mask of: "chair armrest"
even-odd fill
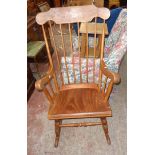
[[[107,69],[105,64],[103,60],[101,63],[101,70],[103,74],[104,72],[104,76],[105,75],[109,78],[113,80],[114,84],[118,84],[121,80],[121,78],[119,74],[114,72],[110,71]]]
[[[53,72],[51,68],[50,68],[48,72],[40,79],[35,82],[35,88],[40,91],[42,91],[46,85],[47,83],[48,85],[48,83],[53,77]]]
[[[110,96],[113,86],[113,84],[118,84],[119,83],[121,79],[119,74],[118,73],[114,73],[114,72],[108,70],[103,60],[101,62],[101,72],[106,76],[111,79],[111,80],[109,84],[105,93],[104,103],[105,102],[106,104]]]

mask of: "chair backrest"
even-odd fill
[[[96,22],[98,17],[102,18],[104,22],[109,18],[110,14],[109,9],[105,8],[98,8],[93,5],[89,5],[85,6],[74,6],[70,7],[52,8],[48,12],[39,13],[36,17],[36,22],[42,26],[43,33],[46,45],[50,66],[53,73],[56,87],[59,90],[63,85],[68,84],[68,85],[73,84],[81,84],[85,83],[89,84],[100,83],[102,78],[99,74],[97,74],[98,78],[97,77],[98,82],[95,82],[95,76],[96,72],[100,72],[100,61],[103,60],[104,38],[105,33],[104,28],[104,24],[102,30],[102,39],[101,37],[102,42],[100,50],[100,58],[96,59],[96,53],[97,31],[97,26]],[[88,22],[93,20],[94,28],[94,56],[90,57],[89,58],[88,31]],[[86,33],[87,38],[86,58],[82,58],[81,53],[81,42],[80,27],[83,23],[85,26],[85,31],[82,33]],[[73,42],[73,36],[75,33],[72,28],[72,23],[76,23],[78,28],[78,49],[74,49]],[[56,36],[54,33],[53,27],[51,23],[53,21],[57,25],[60,31],[60,35]],[[51,57],[50,47],[52,46],[54,49],[54,53]],[[68,29],[68,35],[63,31],[64,27]],[[89,78],[91,75],[93,79],[89,80]],[[46,23],[50,26],[45,26]],[[98,66],[98,69],[95,67]],[[91,69],[91,74],[90,72]]]

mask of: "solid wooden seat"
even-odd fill
[[[108,103],[107,104],[103,103],[103,100],[101,96],[98,92],[98,90],[86,88],[82,88],[80,89],[74,89],[62,91],[56,97],[54,105],[51,105],[49,109],[48,116],[49,119],[57,119],[76,118],[95,117],[111,116],[111,109]]]

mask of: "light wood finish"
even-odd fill
[[[51,8],[49,11],[40,13],[36,16],[36,20],[39,25],[43,25],[44,24],[48,21],[51,20],[55,22],[57,24],[64,24],[80,22],[86,22],[90,21],[95,17],[97,16],[105,20],[109,18],[110,17],[110,13],[109,9],[105,8],[98,8],[93,5],[88,5],[84,6],[77,6],[67,7],[55,8]],[[70,18],[71,17],[73,18]]]
[[[41,91],[43,91],[49,101],[48,118],[55,121],[55,147],[57,147],[60,135],[60,131],[61,127],[91,126],[98,125],[103,125],[103,130],[105,134],[108,144],[110,144],[110,139],[108,133],[107,127],[106,117],[112,117],[112,112],[108,100],[114,83],[117,83],[121,80],[118,74],[110,72],[106,67],[103,61],[104,38],[105,32],[105,24],[98,25],[95,19],[95,24],[88,23],[94,18],[101,17],[105,21],[110,15],[110,11],[105,8],[98,8],[92,5],[87,5],[89,6],[85,6],[58,8],[52,8],[47,12],[42,13],[38,14],[36,18],[38,23],[42,25],[42,28],[47,50],[50,66],[48,71],[46,75],[36,82],[36,88]],[[100,33],[101,38],[101,44],[99,50],[99,54],[101,62],[99,71],[100,71],[99,83],[94,82],[90,83],[88,79],[88,58],[90,51],[88,47],[88,36],[89,32],[95,32],[95,40],[98,33]],[[78,29],[78,45],[76,50],[79,52],[79,73],[80,83],[77,83],[76,75],[74,61],[72,68],[73,72],[69,73],[67,63],[67,50],[69,49],[71,53],[70,54],[71,60],[74,60],[73,56],[74,50],[72,42],[72,36],[71,23],[75,23],[73,22],[77,23]],[[80,30],[80,26],[84,23],[86,27],[85,30],[83,26],[83,32],[86,36],[86,57],[87,77],[86,84],[82,81],[81,60],[82,54],[81,45],[82,45],[80,37],[81,33]],[[101,118],[101,122],[91,122],[75,124],[76,123],[66,124],[62,124],[62,119],[71,119],[82,118]],[[60,32],[61,32],[59,44],[63,46],[61,49],[56,47],[56,42],[55,37],[52,30],[51,20],[56,23],[60,26]],[[62,24],[68,24],[69,36],[68,40],[65,40],[64,35],[62,31]],[[107,87],[105,80],[105,86],[103,89],[101,86],[101,80],[103,73],[106,77],[106,80],[110,78],[110,82]],[[64,60],[64,66],[66,70],[66,78],[69,81],[67,85],[62,77],[57,75],[65,76],[63,74],[61,61]],[[52,57],[49,48],[51,43],[56,54],[55,61]],[[93,54],[92,58],[96,59],[97,48],[93,48]],[[45,31],[44,23],[49,23],[48,31]],[[47,34],[44,32],[49,32],[51,42],[47,40]],[[72,74],[72,78],[74,78],[73,83],[70,82],[69,74]],[[58,64],[58,68],[55,68],[55,64],[53,64],[56,60]],[[93,73],[95,74],[94,68],[95,64],[93,64]],[[94,40],[94,47],[97,46]],[[69,45],[66,45],[66,41],[68,41]],[[63,85],[59,84],[63,82]]]

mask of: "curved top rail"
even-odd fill
[[[93,5],[87,5],[83,6],[76,6],[64,7],[52,8],[48,11],[37,14],[36,18],[36,22],[40,25],[42,25],[46,23],[47,21],[51,20],[55,22],[57,24],[76,23],[74,22],[86,22],[90,21],[95,17],[99,17],[105,20],[109,18],[110,17],[110,13],[109,9],[102,7],[103,8],[99,8]]]

